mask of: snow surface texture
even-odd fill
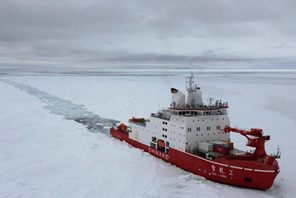
[[[278,144],[282,151],[282,159],[279,160],[281,171],[272,188],[265,192],[234,187],[215,183],[186,172],[151,156],[137,149],[131,148],[126,144],[116,140],[105,134],[104,128],[113,124],[115,120],[102,118],[99,116],[125,121],[132,116],[148,116],[152,112],[168,106],[170,102],[169,88],[175,87],[184,91],[184,76],[177,75],[169,76],[94,76],[90,77],[68,76],[28,76],[20,77],[10,76],[2,77],[0,85],[1,103],[0,130],[0,197],[182,197],[294,197],[295,193],[294,182],[296,172],[293,166],[296,162],[295,153],[296,149],[294,129],[295,123],[294,113],[296,108],[295,94],[296,74],[261,74],[229,75],[209,74],[200,75],[200,82],[205,99],[210,96],[223,99],[229,101],[231,107],[229,112],[233,126],[247,127],[259,127],[264,128],[267,134],[271,135],[272,140],[266,144],[269,152],[276,150]],[[242,137],[233,135],[232,138],[244,149],[245,141]],[[99,131],[104,133],[88,133],[92,131]],[[94,125],[100,126],[93,130]]]

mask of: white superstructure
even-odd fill
[[[172,95],[172,101],[170,106],[168,109],[160,111],[156,113],[152,113],[149,119],[130,119],[130,132],[129,137],[132,139],[152,147],[158,147],[158,143],[160,142],[165,145],[164,152],[167,152],[170,147],[183,151],[191,152],[200,147],[205,147],[205,142],[222,141],[229,141],[229,133],[224,133],[223,130],[226,126],[230,126],[230,122],[227,113],[228,104],[220,101],[217,99],[213,105],[211,100],[209,104],[205,105],[202,100],[202,94],[200,88],[195,85],[193,75],[188,77],[187,96],[187,101],[185,104],[185,95],[180,91],[174,88],[171,89]]]

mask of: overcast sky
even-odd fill
[[[94,67],[118,65],[140,65],[144,66],[157,65],[178,65],[182,66],[221,65],[281,65],[296,66],[296,0],[169,0],[165,1],[159,0],[57,0],[0,0],[0,67],[26,66],[50,66],[57,67],[61,66]]]

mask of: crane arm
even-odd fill
[[[270,136],[264,136],[263,134],[263,130],[258,128],[253,128],[250,130],[249,131],[241,129],[229,127],[225,127],[224,130],[225,133],[235,132],[240,134],[244,136],[248,139],[247,146],[254,147],[256,148],[254,154],[257,158],[258,157],[266,156],[265,147],[265,142],[269,140],[270,140]]]

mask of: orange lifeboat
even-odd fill
[[[161,147],[165,147],[165,142],[162,140],[158,140],[157,143],[158,146]]]
[[[119,130],[123,132],[127,132],[127,126],[125,124],[121,123],[118,127],[118,131]]]

